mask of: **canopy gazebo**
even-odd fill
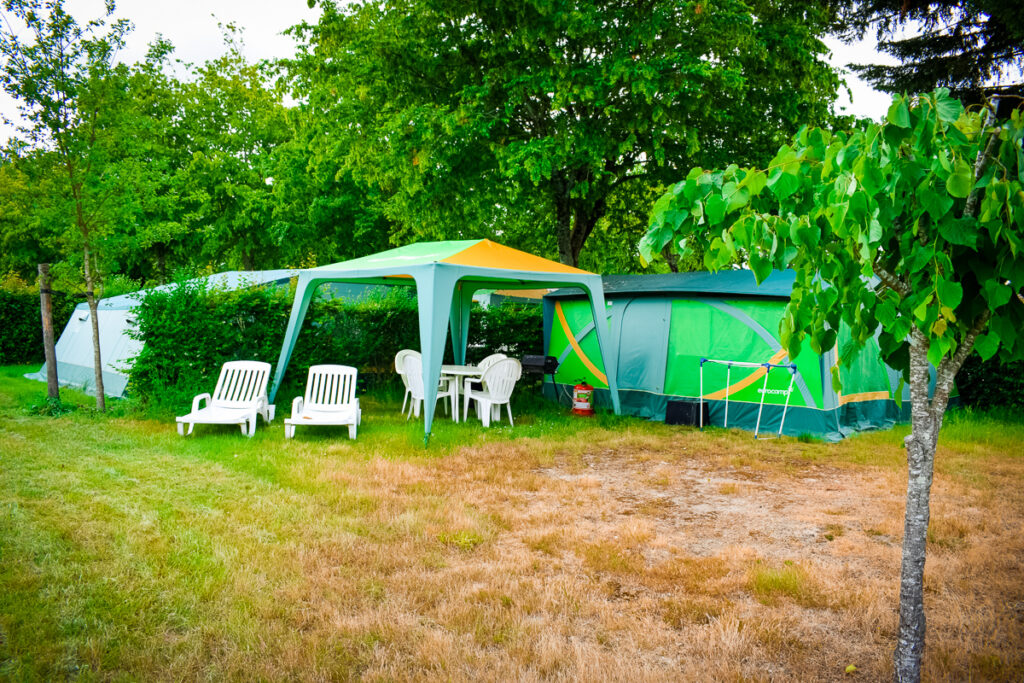
[[[303,321],[316,289],[325,283],[342,282],[407,286],[416,286],[424,389],[425,440],[429,437],[435,410],[435,401],[447,336],[450,327],[455,363],[464,364],[472,296],[477,289],[535,289],[539,287],[579,287],[587,294],[595,320],[606,320],[604,295],[601,276],[517,250],[484,239],[418,243],[343,262],[300,271],[294,301],[269,397],[273,403],[284,375]],[[619,412],[618,392],[615,380],[617,358],[609,346],[610,340],[606,325],[597,325],[596,330],[614,411]]]

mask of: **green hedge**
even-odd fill
[[[967,358],[957,378],[957,385],[962,405],[978,409],[1003,408],[1019,411],[1024,410],[1024,361],[1017,361],[1009,363],[1002,363],[995,359],[984,362],[975,354]]]
[[[276,365],[291,307],[291,293],[282,288],[256,288],[232,291],[210,290],[203,282],[183,284],[171,291],[155,291],[145,296],[136,310],[137,337],[145,343],[130,372],[129,393],[147,405],[186,408],[194,394],[212,390],[222,363],[236,359],[261,360]],[[315,301],[310,307],[279,395],[287,397],[301,393],[310,364],[337,363],[358,367],[364,388],[396,381],[392,359],[401,348],[419,348],[417,304],[409,290],[394,288],[383,295],[372,295],[355,303],[338,300]],[[469,359],[474,362],[494,349],[503,347],[511,356],[541,352],[543,346],[541,306],[508,303],[485,310],[476,307],[471,318]],[[451,359],[450,341],[446,356]]]
[[[0,288],[0,365],[43,363],[44,357],[39,294],[30,292],[15,292]],[[76,304],[75,299],[68,295],[54,292],[52,299],[55,340],[59,337],[71,316]]]

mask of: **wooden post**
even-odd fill
[[[52,314],[51,285],[49,270],[49,264],[38,264],[39,287],[41,304],[41,311],[44,351],[44,355],[47,369],[47,379],[48,399],[59,399],[59,389]]]

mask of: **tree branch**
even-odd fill
[[[992,156],[994,146],[999,137],[999,127],[991,130],[990,136],[986,144],[980,149],[975,163],[974,174],[975,182],[980,179],[987,165],[986,161]],[[973,217],[976,215],[980,193],[978,188],[973,188],[967,200],[964,210],[963,217]],[[985,124],[987,125],[993,118],[991,110],[986,109],[987,114]]]
[[[881,266],[877,262],[873,264],[873,270],[876,276],[878,276],[882,283],[894,291],[898,293],[901,297],[905,298],[911,294],[911,289],[908,283],[892,274],[887,270]]]

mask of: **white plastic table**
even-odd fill
[[[441,370],[442,377],[450,377],[455,383],[455,391],[454,396],[456,408],[454,418],[457,423],[460,419],[461,407],[459,396],[463,379],[469,377],[482,377],[483,371],[478,366],[466,365],[442,365]]]

